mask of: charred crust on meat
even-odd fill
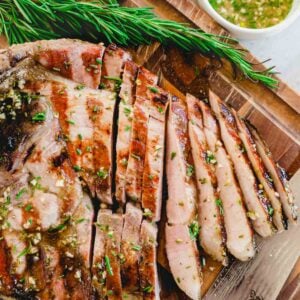
[[[68,155],[65,151],[61,153],[57,156],[53,158],[52,162],[54,166],[55,167],[59,167],[63,164],[66,159],[68,159]]]
[[[168,93],[160,93],[159,95],[155,95],[153,98],[153,101],[157,103],[160,103],[164,105],[168,102],[169,98],[168,97]]]

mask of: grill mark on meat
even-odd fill
[[[233,116],[229,108],[214,94],[210,91],[210,99],[209,97],[210,104],[218,120],[221,132],[221,136],[227,150],[233,162],[235,171],[242,190],[248,211],[247,215],[252,221],[253,226],[256,232],[265,237],[269,236],[273,234],[273,228],[270,217],[268,213],[268,209],[270,206],[269,200],[265,196],[263,191],[259,190],[257,181],[254,175],[249,161],[246,155],[243,151],[243,144],[239,137],[236,124]]]
[[[102,72],[101,85],[106,89],[112,91],[118,91],[119,89],[122,75],[123,67],[126,61],[131,60],[131,57],[129,53],[118,47],[114,44],[110,44],[106,49],[103,60]]]
[[[282,207],[278,197],[276,196],[274,186],[272,181],[270,181],[270,177],[257,150],[253,137],[243,120],[241,120],[237,115],[233,110],[233,114],[235,118],[239,132],[240,137],[243,142],[245,148],[249,159],[252,165],[254,171],[271,204],[274,212],[268,214],[272,215],[273,222],[278,231],[284,230],[285,224],[282,211]]]
[[[158,77],[143,68],[140,68],[136,80],[136,98],[133,111],[132,133],[130,141],[130,145],[129,156],[126,174],[126,186],[125,188],[127,197],[132,200],[137,202],[141,202],[141,195],[143,175],[145,155],[146,153],[147,136],[148,132],[149,108],[151,104],[151,99],[148,92],[150,86],[156,85]]]
[[[270,176],[279,195],[279,198],[281,202],[283,209],[285,215],[292,224],[295,224],[297,220],[297,209],[294,202],[294,197],[291,190],[289,186],[288,177],[284,169],[282,168],[275,162],[271,152],[266,144],[255,128],[248,122],[246,124],[252,135],[256,144],[257,150],[259,154],[262,159],[264,164],[268,171]]]
[[[195,166],[195,173],[197,180],[197,184],[199,192],[198,197],[198,219],[201,230],[199,231],[200,243],[204,250],[215,259],[221,262],[225,265],[227,264],[227,256],[225,248],[226,236],[224,228],[223,207],[221,207],[222,203],[219,197],[219,193],[217,190],[217,184],[214,167],[209,159],[208,145],[203,131],[202,118],[197,101],[200,101],[188,93],[186,98],[188,111],[189,129],[189,133],[192,149],[193,158]],[[205,185],[201,184],[201,181],[204,177],[206,181]]]
[[[126,61],[124,68],[123,76],[123,80],[120,91],[119,95],[120,99],[119,107],[118,124],[118,129],[116,145],[116,176],[115,174],[116,190],[115,195],[118,202],[122,205],[124,205],[126,201],[125,184],[126,186],[126,173],[129,156],[129,152],[130,140],[132,132],[132,117],[127,113],[132,111],[135,100],[135,81],[138,68],[134,63],[130,61]]]
[[[194,218],[196,213],[196,191],[195,176],[193,171],[194,167],[191,146],[188,134],[188,127],[187,110],[186,105],[183,100],[173,97],[170,103],[169,116],[167,124],[167,149],[166,153],[167,159],[167,170],[168,192],[167,210],[168,224],[190,224]]]
[[[57,71],[63,76],[67,78],[72,79],[73,69],[72,65],[70,62],[70,58],[69,51],[67,50],[59,49],[61,50],[50,49],[46,49],[48,50],[43,50],[39,52],[35,55],[37,60],[45,67],[50,70]]]
[[[146,151],[144,165],[142,188],[142,206],[144,210],[148,212],[149,218],[156,221],[160,220],[162,201],[163,168],[165,147],[165,131],[166,113],[168,106],[170,95],[155,85],[150,92],[149,86],[147,92],[151,101],[149,107],[149,112],[150,114],[148,122]]]
[[[214,117],[210,108],[203,102],[198,102],[203,118],[204,131],[210,150],[215,156],[217,162],[216,175],[219,189],[224,211],[224,218],[227,237],[226,245],[230,253],[240,260],[245,261],[251,258],[255,255],[253,232],[246,214],[243,197],[233,171],[232,163],[229,158],[220,139],[220,134],[216,119]],[[206,184],[206,181],[202,179],[202,184]]]

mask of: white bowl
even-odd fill
[[[228,21],[219,14],[210,4],[208,0],[198,0],[199,5],[216,21],[230,32],[234,37],[244,39],[255,39],[264,37],[276,34],[286,28],[294,22],[300,15],[300,0],[294,0],[292,8],[290,12],[286,18],[281,22],[271,27],[260,29],[256,29],[244,28],[234,24]]]

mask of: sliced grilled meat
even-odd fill
[[[121,268],[122,280],[123,292],[129,297],[143,298],[140,293],[139,276],[138,264],[140,256],[141,249],[140,240],[140,231],[142,220],[143,215],[141,210],[130,203],[126,203],[126,212],[124,216],[124,225],[122,234],[121,251]]]
[[[149,86],[147,93],[151,94],[147,97],[152,100],[149,107],[150,113],[148,124],[146,151],[144,165],[142,188],[142,206],[148,218],[155,221],[160,221],[162,202],[163,169],[165,146],[165,133],[166,113],[170,95],[159,88],[154,86]]]
[[[120,247],[123,224],[123,219],[121,215],[116,214],[112,214],[110,210],[103,209],[99,211],[97,219],[97,227],[94,250],[93,271],[93,284],[97,291],[99,297],[106,297],[109,299],[122,299],[122,289],[120,267]]]
[[[132,132],[130,142],[129,155],[126,176],[126,187],[125,185],[126,196],[130,199],[137,202],[141,202],[141,193],[143,181],[144,163],[147,145],[147,140],[149,116],[149,107],[151,103],[151,99],[148,98],[148,86],[154,86],[158,80],[157,76],[143,68],[140,68],[137,75],[135,101],[133,111],[127,110],[126,115],[133,119],[132,126]]]
[[[285,227],[285,222],[283,216],[282,207],[281,203],[279,199],[279,195],[277,196],[273,182],[256,148],[255,142],[250,131],[243,120],[242,120],[237,116],[236,112],[233,111],[239,132],[239,136],[243,142],[244,146],[255,173],[271,203],[272,208],[269,212],[273,219],[273,222],[278,231],[283,231]]]
[[[100,87],[112,91],[119,91],[122,81],[122,75],[125,62],[131,60],[131,57],[129,53],[118,47],[114,44],[111,44],[106,48],[103,60],[102,74],[101,83]]]
[[[214,166],[217,162],[213,154],[208,148],[203,129],[202,118],[198,103],[200,101],[188,93],[186,99],[187,103],[189,126],[189,134],[195,168],[190,172],[195,172],[199,191],[198,202],[198,215],[199,225],[201,229],[199,232],[200,242],[204,250],[215,259],[226,265],[227,263],[227,257],[225,247],[225,243],[226,238],[223,225],[223,213],[224,215],[222,200],[221,200],[217,191],[217,182],[214,174],[215,170]],[[205,184],[201,183],[205,180]]]
[[[159,295],[160,291],[158,279],[156,260],[156,250],[157,230],[156,226],[145,220],[144,219],[141,226],[140,237],[141,249],[139,265],[140,282],[140,286],[143,293],[143,299],[149,300],[152,299],[160,299]]]
[[[217,164],[215,169],[221,201],[220,203],[223,207],[224,217],[224,221],[226,232],[226,244],[227,248],[231,254],[240,260],[245,261],[251,258],[255,255],[254,239],[251,227],[249,223],[244,205],[244,200],[237,181],[234,174],[232,163],[227,153],[221,140],[220,134],[216,119],[212,114],[212,112],[208,105],[203,102],[199,102],[198,104],[202,114],[205,135],[211,154],[211,158],[215,158]],[[204,178],[199,181],[203,185],[208,184]]]
[[[264,190],[259,189],[257,181],[252,171],[250,163],[244,150],[244,146],[238,134],[237,127],[234,117],[229,107],[224,103],[214,94],[210,92],[209,102],[218,120],[222,139],[226,149],[230,156],[241,188],[243,193],[245,202],[248,210],[247,215],[252,221],[255,231],[263,237],[271,236],[274,232],[271,218],[269,214],[270,204],[268,200],[264,195]]]
[[[196,300],[201,299],[201,295],[202,277],[200,265],[199,263],[200,259],[198,250],[195,242],[192,238],[189,233],[189,229],[187,225],[179,225],[166,225],[166,251],[168,259],[171,272],[177,284],[181,290],[188,295],[191,299]]]
[[[196,216],[196,205],[197,199],[193,160],[192,157],[192,151],[188,134],[188,124],[187,107],[183,100],[173,97],[170,102],[170,106],[167,127],[167,149],[166,153],[167,167],[168,196],[167,207],[167,216],[169,224],[190,224]]]
[[[279,166],[275,161],[268,147],[262,138],[254,127],[247,123],[247,125],[250,130],[255,141],[257,150],[270,175],[276,189],[279,195],[279,198],[281,202],[284,212],[290,223],[295,224],[297,220],[297,208],[294,202],[294,197],[291,190],[289,186],[288,177],[284,169]],[[277,196],[277,194],[274,195]]]
[[[33,57],[38,62],[48,69],[58,73],[65,77],[73,80],[78,83],[82,84],[95,89],[99,87],[101,75],[102,61],[105,48],[102,43],[98,45],[73,39],[58,39],[46,41],[45,40],[22,44],[12,46],[8,49],[1,50],[0,56],[3,63],[0,68],[3,71],[15,65],[19,61],[29,56]]]
[[[42,82],[46,79],[47,71],[39,72],[31,61],[25,61],[19,66],[1,75],[0,82],[1,121],[1,144],[0,155],[4,158],[1,162],[0,171],[0,191],[2,199],[1,204],[1,235],[3,239],[1,257],[9,274],[1,288],[1,293],[18,298],[28,298],[42,295],[43,299],[52,298],[51,290],[57,291],[57,298],[62,299],[67,295],[74,299],[91,299],[90,275],[87,269],[88,265],[85,255],[78,245],[81,234],[77,229],[76,223],[73,219],[83,198],[82,189],[68,157],[58,120],[53,113],[48,96],[38,92],[26,81],[33,80]],[[89,236],[91,230],[84,233]],[[87,217],[92,218],[93,212]],[[91,249],[86,249],[89,254]]]
[[[126,201],[125,187],[126,179],[126,173],[129,156],[129,148],[132,129],[132,117],[130,113],[133,109],[134,102],[135,96],[135,81],[137,70],[137,66],[133,62],[127,61],[125,64],[123,75],[123,79],[119,95],[120,99],[119,109],[118,128],[116,147],[116,191],[115,195],[118,202],[124,205]]]

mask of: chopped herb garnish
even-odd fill
[[[19,200],[23,194],[27,192],[27,189],[25,188],[23,188],[20,190],[19,191],[16,195],[16,199]]]
[[[186,174],[189,178],[190,177],[193,175],[194,171],[194,167],[192,165],[188,164],[187,167]]]
[[[158,106],[157,108],[158,112],[162,114],[164,111],[164,109],[162,107]]]
[[[107,87],[106,86],[104,83],[100,83],[99,88],[99,89],[103,89]]]
[[[75,165],[74,164],[73,169],[77,172],[81,171],[81,167],[77,165]]]
[[[215,200],[216,205],[219,207],[220,214],[223,215],[224,214],[223,203],[221,199],[219,198]]]
[[[129,161],[125,158],[121,159],[120,163],[124,166],[127,166],[128,162]]]
[[[92,150],[91,146],[87,146],[86,148],[86,152],[92,152]]]
[[[83,138],[82,134],[78,134],[79,141],[80,140],[84,139]]]
[[[42,179],[40,178],[42,177],[38,176],[34,178],[30,181],[30,183],[33,187],[35,189],[41,190],[42,188],[41,184],[38,182]]]
[[[152,217],[153,215],[152,211],[148,208],[145,208],[144,211],[143,216],[148,217]]]
[[[158,88],[151,86],[149,86],[148,89],[153,93],[158,93]]]
[[[139,160],[141,159],[140,156],[137,155],[133,153],[132,152],[131,156],[136,159]]]
[[[32,118],[32,121],[37,122],[41,122],[46,120],[46,113],[44,112],[38,112],[40,113],[36,113]]]
[[[199,226],[198,222],[197,221],[193,221],[189,226],[189,233],[192,240],[195,240],[199,234],[200,229]]]
[[[125,131],[130,131],[131,130],[131,126],[130,125],[126,125],[125,127]]]
[[[153,290],[153,286],[151,285],[146,286],[144,289],[143,287],[143,292],[147,293],[151,293]]]
[[[176,157],[177,153],[175,152],[171,152],[171,160],[172,160]]]
[[[30,211],[32,210],[33,206],[31,204],[27,204],[25,207],[25,211],[29,212]]]
[[[72,125],[75,125],[75,122],[72,120],[66,120],[66,122]]]
[[[121,85],[122,83],[122,79],[118,77],[104,76],[105,79],[114,81],[117,83],[115,84]]]
[[[76,220],[75,219],[75,224],[79,224],[87,220],[84,218],[80,218]]]
[[[29,246],[25,248],[18,254],[17,258],[21,258],[21,257],[25,256],[31,252],[31,247],[32,249],[31,243]]]
[[[82,153],[81,149],[77,148],[76,151],[77,155],[82,155]]]
[[[110,260],[108,256],[106,254],[104,258],[105,260],[105,264],[107,272],[111,277],[113,275],[113,271],[111,266],[110,264]]]
[[[97,172],[97,176],[101,179],[103,180],[107,178],[108,176],[108,171],[103,168],[99,168],[101,169]]]
[[[69,223],[71,218],[70,217],[69,215],[68,217],[64,218],[61,224],[58,225],[54,227],[49,228],[48,231],[48,232],[52,233],[56,233],[61,231],[65,229]]]
[[[55,71],[60,72],[61,70],[61,69],[57,67],[53,67],[52,70]]]
[[[268,213],[271,217],[272,215],[273,217],[274,211],[273,207],[269,206],[268,209]]]
[[[81,90],[85,88],[85,85],[83,84],[79,84],[74,88],[77,90]]]
[[[93,112],[96,113],[100,111],[100,106],[96,105],[93,107]]]
[[[124,107],[124,113],[127,118],[129,117],[131,113],[131,109],[127,107]]]
[[[208,150],[206,153],[206,157],[205,158],[207,163],[212,164],[216,164],[217,162],[217,161],[214,155],[211,151]]]
[[[96,58],[96,63],[102,65],[102,61],[101,58]]]
[[[133,244],[132,249],[136,251],[140,251],[142,247],[139,245],[134,245]]]
[[[198,76],[200,75],[200,71],[198,66],[195,66],[194,71],[195,75]]]

